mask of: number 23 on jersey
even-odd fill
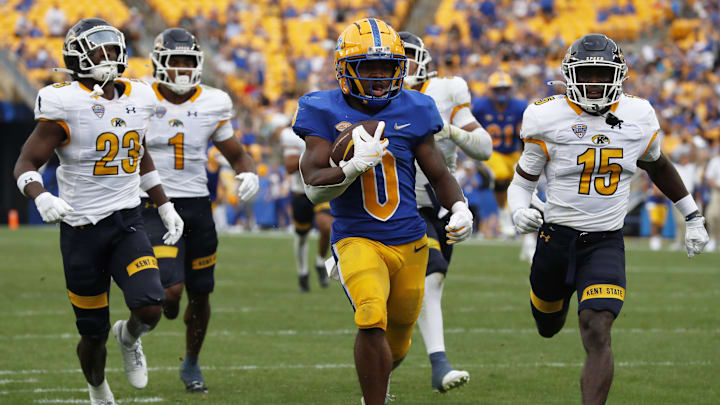
[[[140,158],[140,152],[141,146],[139,133],[133,130],[125,133],[121,140],[115,133],[107,132],[100,134],[96,140],[96,150],[99,152],[106,152],[104,156],[99,160],[95,162],[93,174],[97,176],[114,175],[118,175],[120,165],[125,173],[131,174],[136,171]],[[116,163],[115,160],[120,148],[121,144],[123,149],[127,149],[127,157],[121,158],[119,167]]]

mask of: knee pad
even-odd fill
[[[76,325],[80,335],[87,336],[92,338],[105,335],[110,330],[109,315],[109,307],[107,307],[96,309],[84,309],[76,307],[73,307],[76,317]]]
[[[449,264],[447,260],[443,256],[441,251],[435,248],[430,248],[429,252],[426,276],[434,273],[440,273],[446,275]]]
[[[385,303],[378,300],[369,300],[359,304],[355,310],[355,322],[359,329],[379,328],[383,330],[387,329],[387,312]]]

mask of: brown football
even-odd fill
[[[348,161],[354,156],[354,147],[352,141],[352,130],[361,124],[367,132],[372,135],[374,134],[378,124],[381,121],[373,120],[366,120],[353,124],[342,131],[335,140],[332,146],[330,157],[333,163],[337,166],[342,161]],[[380,138],[385,139],[384,132]]]

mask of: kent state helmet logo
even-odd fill
[[[119,118],[113,118],[111,121],[111,125],[114,127],[124,127],[126,126],[126,122],[123,119]]]
[[[155,111],[155,116],[160,119],[164,117],[164,116],[167,112],[167,110],[166,108],[162,106],[158,106]]]
[[[91,108],[94,113],[98,118],[102,118],[104,115],[105,111],[105,107],[102,105],[98,104],[94,104]]]
[[[571,127],[571,128],[573,132],[578,138],[583,138],[587,131],[587,125],[585,124],[576,124]]]
[[[601,134],[599,134],[592,137],[592,143],[596,145],[606,145],[610,143],[610,139],[605,135]]]
[[[336,129],[341,132],[348,128],[352,125],[350,122],[344,121],[338,122],[335,126]]]
[[[170,119],[168,123],[170,127],[179,128],[184,127],[184,126],[183,122],[177,119]]]

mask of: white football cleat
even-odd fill
[[[106,379],[100,386],[96,387],[88,384],[88,390],[90,398],[90,405],[116,405],[113,394],[110,389]]]
[[[141,340],[138,338],[134,345],[128,347],[122,342],[121,335],[124,325],[127,321],[121,320],[113,324],[112,331],[120,349],[124,363],[124,368],[128,382],[134,387],[139,389],[146,388],[148,381],[147,366],[145,357],[142,348]]]
[[[457,370],[452,370],[443,376],[442,381],[441,387],[435,387],[436,390],[443,393],[447,391],[461,386],[465,384],[469,381],[469,374],[467,371]]]

